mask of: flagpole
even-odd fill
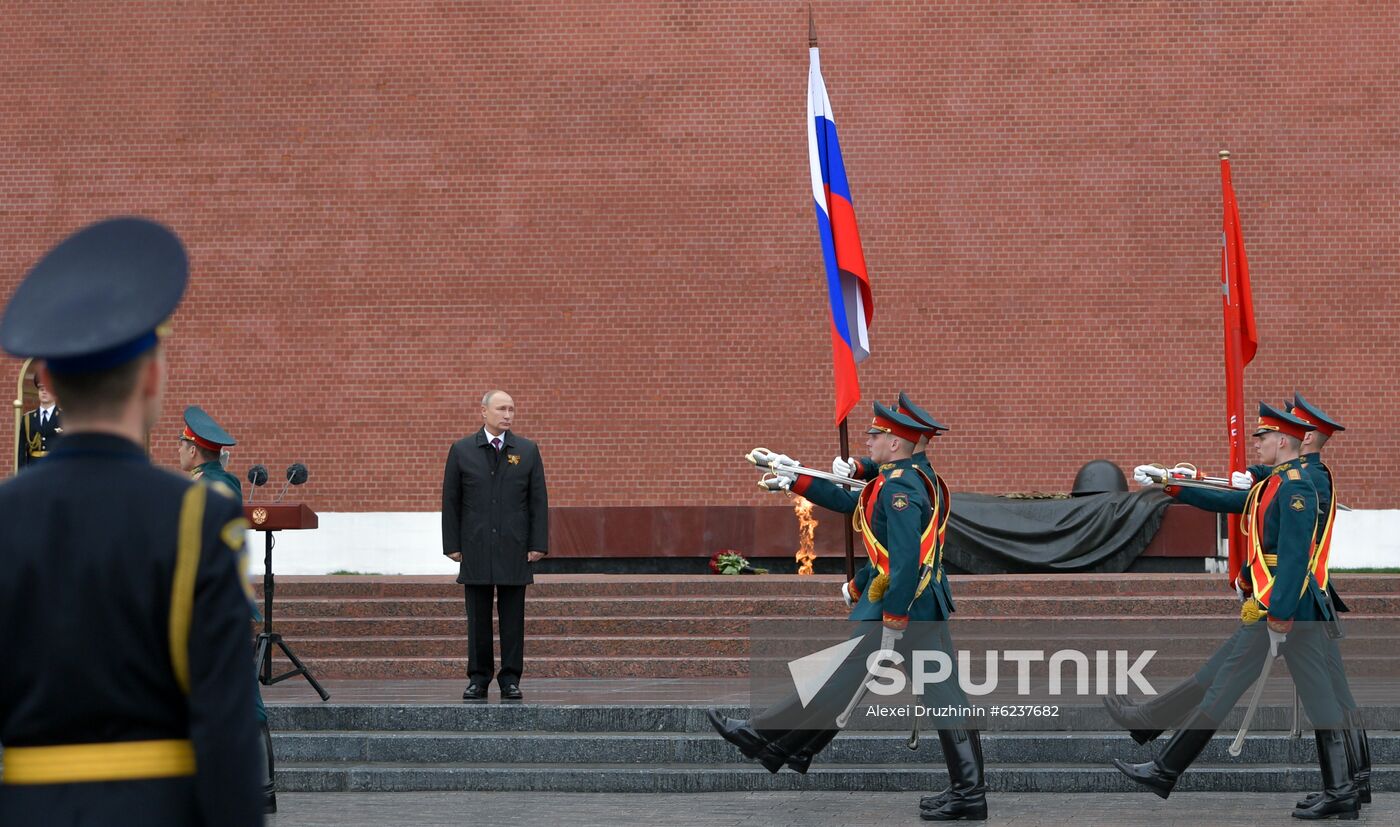
[[[1243,336],[1238,317],[1239,311],[1235,306],[1242,298],[1234,293],[1231,282],[1237,278],[1238,255],[1234,235],[1238,228],[1238,215],[1230,172],[1230,151],[1221,149],[1218,154],[1222,175],[1222,190],[1225,197],[1225,224],[1222,251],[1224,263],[1222,268],[1224,293],[1226,298],[1224,323],[1227,426],[1229,438],[1229,465],[1231,471],[1244,471],[1246,466],[1243,444],[1244,411],[1243,396]],[[1227,570],[1231,577],[1236,576],[1243,563],[1244,543],[1240,520],[1227,516]]]
[[[854,564],[854,524],[852,519],[844,520],[845,528],[845,569],[847,582],[853,580],[855,571]],[[848,418],[843,418],[838,427],[840,455],[843,459],[851,456],[850,452],[848,428]],[[857,499],[857,509],[861,506],[859,499]]]

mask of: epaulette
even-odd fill
[[[1288,469],[1285,476],[1288,480],[1297,481],[1302,479],[1300,471],[1297,469]]]
[[[892,471],[889,475],[889,479],[896,479],[902,476],[904,469],[897,469]]]

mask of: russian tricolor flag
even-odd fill
[[[822,246],[831,312],[831,324],[836,392],[836,423],[843,421],[861,398],[856,365],[869,356],[869,326],[873,319],[873,301],[859,236],[850,189],[840,150],[834,118],[820,69],[818,48],[812,47],[810,51],[809,89],[807,121],[810,169],[818,228]]]

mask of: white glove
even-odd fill
[[[770,492],[788,491],[793,481],[786,477],[768,476],[759,482],[759,486]]]
[[[1241,472],[1237,471],[1231,473],[1231,487],[1246,490],[1252,488],[1255,482],[1253,476],[1248,472]]]
[[[854,606],[856,601],[853,598],[849,590],[849,582],[842,583],[841,592],[844,601],[847,608],[850,608]]]
[[[1175,478],[1194,480],[1200,478],[1200,472],[1193,467],[1185,465],[1179,465],[1167,471],[1167,476]]]
[[[1287,632],[1280,632],[1276,631],[1272,628],[1268,628],[1269,642],[1269,658],[1276,658],[1279,654],[1280,647],[1285,641],[1287,636]]]
[[[844,477],[853,478],[858,467],[857,463],[851,458],[842,458],[838,456],[832,460],[832,473],[838,476]]]
[[[1240,581],[1237,578],[1232,584],[1239,600],[1243,602],[1245,598],[1245,595]]]
[[[883,626],[881,637],[881,650],[886,651],[893,651],[897,642],[901,639],[904,633],[903,630],[899,630],[893,629],[887,626]]]
[[[1165,476],[1165,472],[1161,468],[1151,465],[1139,465],[1134,470],[1133,479],[1137,484],[1145,486],[1161,481]]]
[[[771,468],[776,469],[786,466],[800,466],[799,462],[784,454],[777,454],[769,456],[769,463]]]
[[[796,462],[789,465],[778,465],[773,468],[772,472],[778,481],[783,490],[789,490],[791,485],[797,480],[797,473],[792,468],[796,466]]]

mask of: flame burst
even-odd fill
[[[814,573],[813,565],[816,556],[814,548],[815,538],[815,532],[819,522],[813,515],[814,504],[800,496],[792,495],[794,502],[793,508],[799,523],[799,548],[795,555],[799,575],[810,575]]]

